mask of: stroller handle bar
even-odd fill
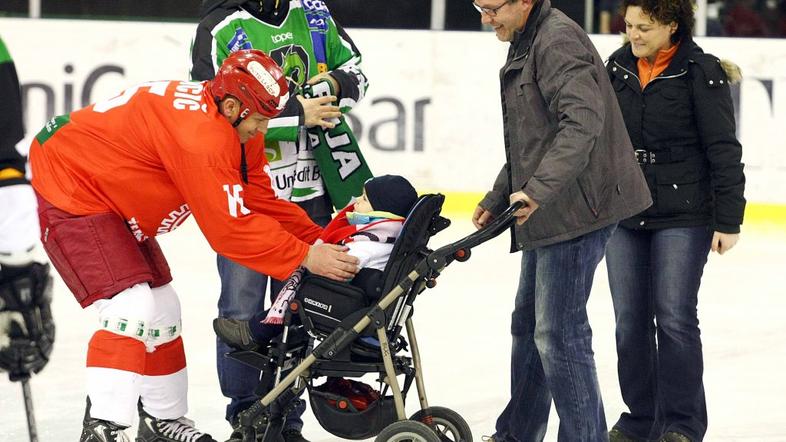
[[[455,242],[444,246],[429,254],[429,267],[441,269],[454,259],[464,261],[469,258],[471,249],[489,240],[494,238],[512,226],[516,219],[514,213],[524,207],[525,203],[521,201],[516,201],[487,225],[466,237]]]

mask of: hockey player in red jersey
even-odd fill
[[[166,81],[145,83],[129,89],[114,98],[50,120],[34,139],[30,152],[34,188],[38,196],[42,241],[52,262],[82,307],[95,306],[101,322],[89,344],[87,356],[88,402],[81,441],[128,440],[122,431],[131,424],[139,402],[140,423],[137,441],[213,441],[185,418],[187,385],[185,357],[182,344],[179,299],[171,286],[168,266],[154,237],[178,227],[191,213],[214,251],[252,269],[283,279],[301,264],[316,274],[347,280],[357,271],[357,259],[346,254],[345,248],[332,245],[311,245],[322,232],[297,205],[275,198],[269,182],[263,137],[269,120],[282,110],[289,96],[285,77],[279,67],[260,50],[244,50],[228,56],[213,80],[204,82]]]

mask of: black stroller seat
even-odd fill
[[[384,271],[368,268],[362,269],[350,283],[336,281],[316,275],[305,276],[295,298],[300,304],[300,319],[308,332],[319,338],[325,338],[341,324],[346,330],[369,312],[383,294],[389,291],[429,253],[428,242],[431,237],[448,226],[451,222],[440,215],[445,196],[438,194],[431,194],[421,196],[406,218]],[[374,343],[375,329],[371,324],[360,335],[364,337],[356,341],[343,356],[337,354],[331,359],[349,361],[354,354],[364,359],[373,358],[380,359],[379,345]],[[385,322],[389,340],[399,342],[396,335],[400,330],[391,320],[398,316],[405,301],[404,296],[385,310]]]

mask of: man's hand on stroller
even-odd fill
[[[522,225],[527,221],[534,211],[539,208],[539,203],[532,199],[525,193],[521,190],[510,195],[510,201],[511,205],[518,201],[524,202],[524,206],[512,214],[517,218],[516,223],[518,225]]]
[[[346,281],[352,279],[359,270],[358,263],[359,259],[347,253],[348,248],[344,246],[329,244],[316,244],[311,246],[307,255],[301,265],[307,269],[312,273],[332,279],[340,281]]]
[[[494,218],[494,216],[491,211],[488,210],[479,205],[478,205],[475,210],[472,216],[472,220],[473,224],[478,230],[484,227],[489,222]]]

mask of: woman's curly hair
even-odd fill
[[[694,9],[694,5],[692,0],[623,0],[621,5],[620,12],[624,16],[628,7],[632,6],[641,8],[643,13],[648,15],[657,22],[663,24],[677,23],[677,29],[671,37],[672,43],[676,43],[682,40],[683,37],[692,35],[695,22]]]

